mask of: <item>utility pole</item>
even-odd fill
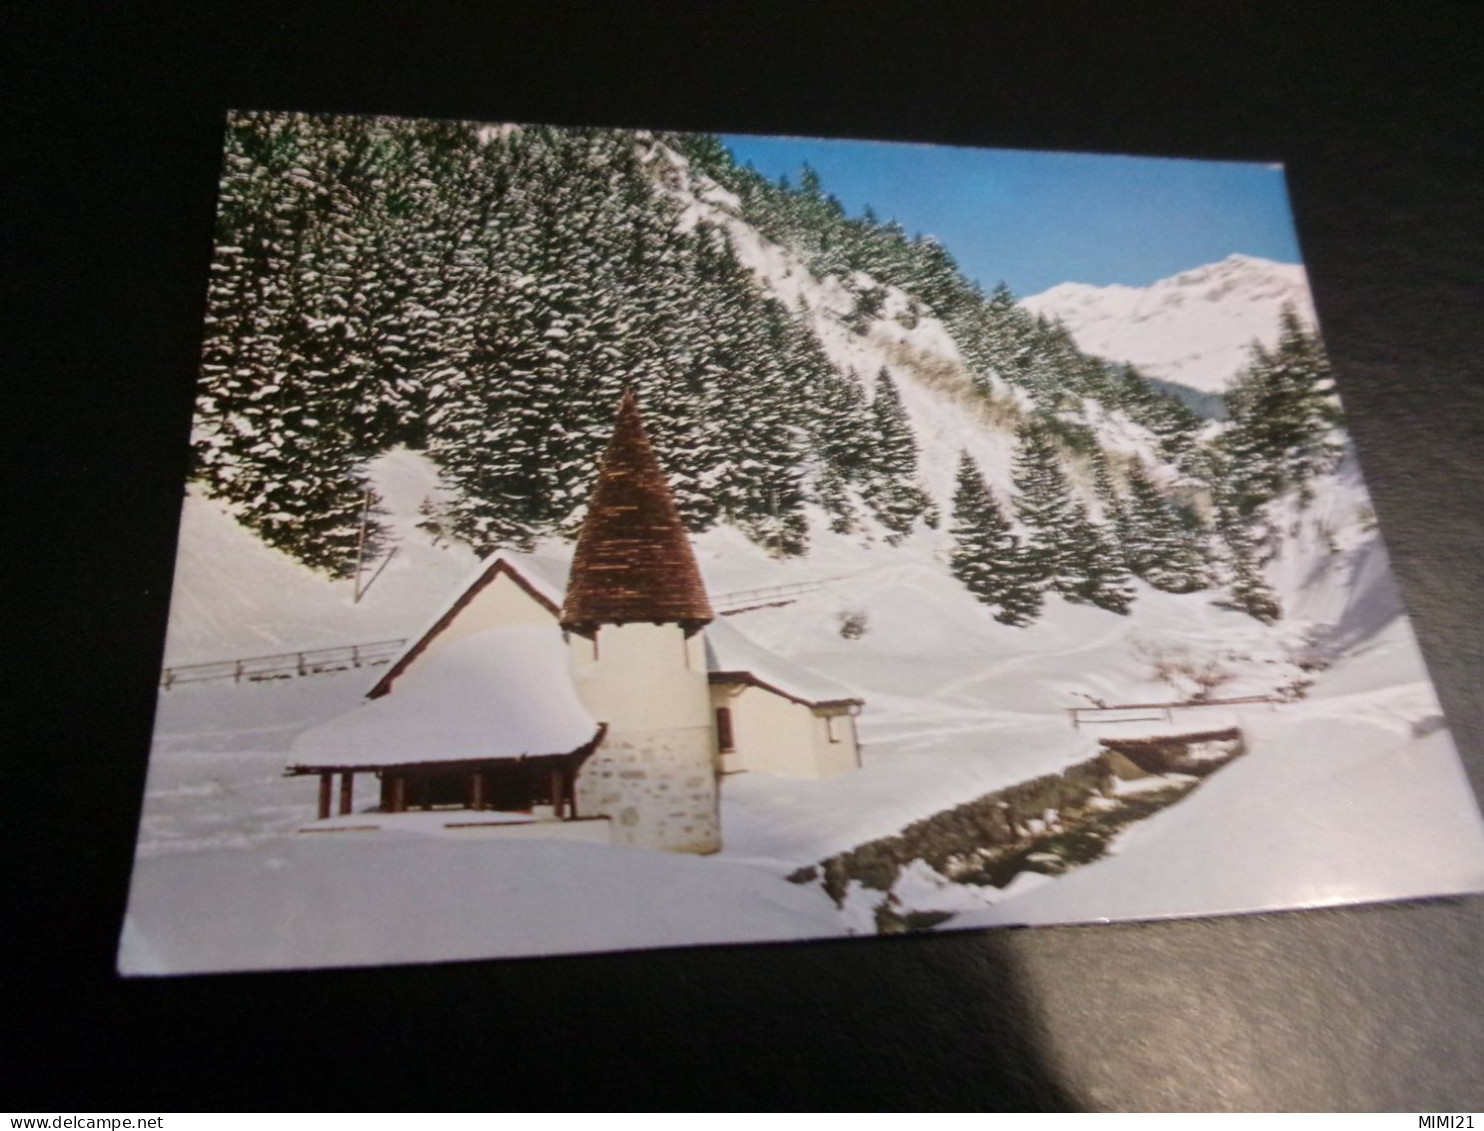
[[[371,489],[368,485],[363,491],[363,505],[358,536],[356,561],[353,594],[353,604],[358,604],[362,594],[360,583],[362,572],[371,500]]]
[[[781,529],[779,525],[777,505],[776,488],[769,487],[769,497],[775,558],[782,558]]]

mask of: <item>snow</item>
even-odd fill
[[[1308,508],[1287,499],[1271,506],[1268,573],[1286,616],[1271,628],[1215,603],[1214,592],[1172,596],[1138,583],[1131,617],[1049,598],[1043,617],[1025,630],[1002,626],[948,574],[949,535],[921,527],[895,547],[874,530],[839,536],[812,510],[808,557],[778,562],[734,529],[718,527],[694,539],[710,594],[826,580],[783,605],[717,620],[708,631],[714,660],[811,699],[861,698],[862,769],[821,782],[729,774],[721,784],[723,852],[703,859],[577,842],[458,838],[433,828],[306,836],[296,830],[315,816],[313,791],[282,774],[290,760],[361,764],[570,750],[596,729],[557,667],[558,630],[499,630],[447,646],[407,670],[388,697],[357,707],[376,671],[352,671],[263,683],[181,685],[161,693],[120,970],[147,973],[380,963],[818,937],[876,930],[876,910],[950,912],[949,926],[1127,919],[1468,891],[1484,888],[1484,834],[1397,596],[1358,472],[1349,460],[1318,482]],[[1057,877],[1023,872],[1003,890],[955,885],[921,861],[908,863],[888,895],[853,884],[838,910],[818,886],[786,883],[789,874],[948,808],[1096,756],[1106,727],[1072,728],[1065,708],[1098,702],[1161,702],[1187,694],[1154,678],[1149,648],[1209,656],[1230,671],[1216,696],[1289,694],[1310,679],[1307,699],[1274,706],[1180,709],[1170,726],[1183,732],[1241,726],[1249,752],[1208,777],[1184,799],[1120,833],[1106,857]],[[418,527],[422,500],[438,501],[437,471],[423,455],[400,448],[370,464],[397,550],[372,565],[364,599],[260,545],[224,508],[193,491],[186,500],[167,654],[172,663],[419,635],[491,563]],[[739,219],[735,199],[672,162],[687,220],[721,223],[763,286],[805,317],[833,361],[870,381],[882,366],[893,374],[921,450],[920,475],[946,514],[961,450],[972,454],[1003,501],[1009,493],[1014,433],[961,393],[968,375],[942,324],[924,316],[910,331],[897,320],[906,296],[888,290],[881,317],[858,335],[841,322],[855,303],[840,279],[819,279]],[[1238,257],[1140,291],[1056,288],[1083,311],[1124,310],[1118,338],[1110,315],[1089,319],[1106,353],[1163,341],[1167,357],[1126,354],[1161,376],[1219,389],[1252,337],[1272,334],[1281,302],[1303,290],[1302,269]],[[550,541],[531,555],[504,555],[554,604],[560,604],[571,547]],[[1083,408],[1103,445],[1153,461],[1150,437],[1122,417]],[[1171,777],[1117,783],[1119,794],[1166,787]],[[1020,390],[994,386],[1009,407],[1025,407]],[[846,618],[866,629],[857,639],[840,634]]]
[[[295,737],[341,716],[372,718],[355,705],[375,673],[353,671],[266,683],[185,685],[162,692],[121,969],[138,972],[411,961],[871,932],[885,894],[862,889],[837,910],[819,888],[785,882],[792,872],[981,795],[1096,756],[1102,728],[1071,728],[1067,706],[1172,699],[1139,652],[1144,642],[1217,652],[1234,674],[1217,696],[1271,693],[1300,676],[1316,679],[1306,700],[1277,706],[1189,708],[1193,730],[1240,724],[1250,752],[1208,777],[1185,799],[1121,833],[1107,857],[1057,877],[1023,874],[1003,890],[959,889],[915,866],[895,885],[890,910],[951,912],[945,927],[1134,918],[1463,891],[1484,887],[1480,825],[1365,510],[1364,487],[1349,463],[1316,484],[1316,500],[1302,514],[1288,501],[1273,507],[1277,554],[1267,571],[1291,617],[1270,628],[1212,602],[1213,593],[1172,596],[1139,585],[1131,618],[1054,599],[1030,629],[1002,626],[947,574],[945,533],[921,530],[896,548],[812,525],[809,557],[779,562],[728,527],[695,538],[697,556],[712,593],[831,579],[787,604],[717,620],[714,652],[815,692],[842,686],[861,698],[862,770],[820,782],[731,774],[722,781],[723,852],[700,860],[585,843],[475,840],[388,830],[309,838],[296,831],[314,818],[314,796],[282,769],[315,740]],[[253,598],[270,624],[302,616],[319,633],[347,608],[331,585],[311,597],[262,585]],[[524,575],[559,599],[568,551],[557,543],[518,561]],[[451,581],[439,550],[421,558],[444,585],[417,618],[435,617],[480,565],[467,556]],[[451,739],[402,738],[433,753],[470,738],[468,717]],[[383,703],[402,701],[430,665],[412,667]],[[1295,662],[1317,646],[1333,666],[1306,674]],[[840,635],[844,615],[864,618],[863,637]],[[519,717],[533,700],[510,687],[509,707]],[[1120,783],[1120,794],[1168,782]],[[500,663],[500,648],[469,661]],[[367,743],[381,742],[381,727],[367,725]],[[408,576],[409,593],[435,581]]]
[[[507,563],[549,603],[559,609],[563,603],[571,561],[569,548],[566,554],[540,553],[522,553],[502,548],[481,560],[457,583],[444,592],[436,604],[430,603],[430,609],[416,631],[409,633],[401,650],[390,659],[389,664],[393,670],[416,651],[447,615],[452,604],[502,563]]]
[[[365,594],[359,603],[353,602],[353,581],[333,581],[265,545],[235,520],[227,506],[206,497],[197,485],[189,488],[183,505],[165,654],[168,666],[403,637],[441,603],[476,561],[468,547],[444,542],[436,546],[417,526],[421,501],[438,496],[437,470],[424,455],[399,447],[375,459],[368,470],[373,485],[381,496],[394,546],[364,571]]]
[[[599,727],[579,701],[571,682],[566,649],[560,630],[553,626],[491,629],[446,645],[427,655],[400,676],[391,692],[300,735],[290,749],[294,763],[310,766],[380,766],[567,753],[592,741]]]
[[[709,670],[716,672],[746,672],[769,686],[813,705],[859,699],[859,693],[839,682],[758,646],[726,619],[717,619],[705,629]]]
[[[1366,652],[1320,677],[1309,699],[1273,712],[1247,711],[1240,714],[1250,752],[1216,773],[1186,799],[1123,833],[1116,853],[1017,899],[1002,899],[993,909],[964,916],[955,925],[1025,924],[1143,918],[1326,905],[1484,890],[1484,838],[1476,807],[1430,688],[1423,679],[1393,682],[1401,670],[1422,671],[1408,624],[1396,620]]]
[[[1284,264],[1246,255],[1233,255],[1224,260],[1185,272],[1142,288],[1116,285],[1100,287],[1068,282],[1022,300],[1021,305],[1035,314],[1062,320],[1081,349],[1095,355],[1136,364],[1144,373],[1206,392],[1222,392],[1247,359],[1248,348],[1255,339],[1270,347],[1276,342],[1281,308],[1289,302],[1311,326],[1316,321],[1305,270],[1300,264]]]
[[[484,957],[798,939],[841,934],[833,904],[819,891],[784,882],[762,870],[715,859],[559,841],[459,841],[384,832],[335,836],[299,836],[241,849],[228,848],[160,858],[137,870],[119,956],[119,970],[127,975],[445,961]]]

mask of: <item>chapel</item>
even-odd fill
[[[423,813],[422,826],[466,835],[567,837],[687,853],[711,853],[721,848],[720,788],[724,775],[754,772],[814,780],[852,771],[861,765],[855,722],[864,702],[846,686],[765,650],[713,610],[695,554],[631,391],[621,401],[570,565],[556,558],[502,550],[489,557],[378,679],[360,707],[299,736],[287,774],[319,777],[318,820],[303,831],[396,827],[403,816]],[[357,805],[356,777],[375,779],[375,806]]]

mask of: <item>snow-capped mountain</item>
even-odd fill
[[[1147,375],[1209,393],[1221,393],[1245,362],[1250,345],[1255,339],[1271,346],[1277,335],[1280,311],[1289,302],[1310,325],[1316,321],[1304,266],[1235,254],[1223,260],[1172,276],[1143,288],[1118,285],[1100,287],[1068,282],[1023,300],[1021,306],[1034,313],[1064,322],[1080,348],[1095,355],[1136,364]]]

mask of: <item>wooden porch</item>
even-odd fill
[[[576,801],[576,777],[581,765],[602,740],[602,729],[592,742],[568,753],[504,758],[394,764],[292,765],[285,770],[285,777],[314,776],[318,778],[317,820],[351,816],[355,806],[356,775],[371,775],[377,780],[378,812],[389,814],[439,810],[493,811],[538,816],[548,820],[576,820],[580,818]]]

